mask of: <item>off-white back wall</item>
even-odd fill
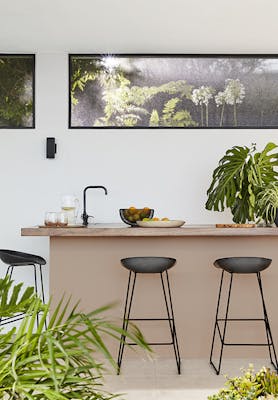
[[[2,0],[0,19],[0,52],[25,52],[36,53],[36,130],[0,130],[1,218],[0,247],[33,252],[48,257],[48,238],[20,238],[20,227],[34,225],[42,222],[45,211],[59,210],[61,194],[74,193],[81,199],[82,190],[87,185],[103,184],[109,189],[107,198],[100,190],[88,194],[88,208],[98,222],[119,222],[118,209],[129,205],[154,207],[159,215],[183,218],[189,223],[211,223],[231,220],[229,213],[219,214],[206,211],[204,205],[212,171],[227,148],[234,145],[249,145],[255,141],[260,148],[268,141],[278,142],[278,130],[162,130],[158,131],[144,130],[137,131],[127,130],[68,130],[68,52],[115,53],[127,52],[164,53],[277,53],[278,26],[277,22],[278,4],[276,0],[213,0],[209,1],[191,0],[81,0],[77,1],[63,0],[48,1],[36,0]],[[56,160],[46,160],[45,155],[46,136],[56,136],[58,151]],[[26,271],[16,279],[31,279],[30,272]]]

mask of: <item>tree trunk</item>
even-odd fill
[[[201,103],[200,107],[201,113],[201,125],[203,128],[204,124],[204,120],[203,111],[203,107]]]
[[[208,103],[206,106],[206,125],[208,128]]]
[[[220,121],[220,127],[224,126],[223,125],[224,112],[225,106],[225,102],[222,107]]]
[[[237,127],[237,114],[236,103],[234,103],[234,126]]]

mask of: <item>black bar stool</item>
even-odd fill
[[[176,331],[171,293],[168,272],[169,269],[175,265],[177,259],[164,257],[129,257],[121,260],[122,265],[129,270],[129,276],[126,296],[123,320],[123,329],[127,330],[129,321],[168,321],[172,340],[168,343],[163,342],[148,343],[151,345],[173,345],[178,372],[180,375],[181,367],[181,363]],[[160,274],[162,288],[166,306],[167,318],[130,318],[130,315],[134,292],[137,275],[138,273],[145,274]],[[124,350],[126,337],[122,334],[118,355],[118,375],[120,371]],[[127,343],[130,345],[135,345],[135,343]],[[166,284],[165,281],[164,274],[166,277]]]
[[[210,363],[214,369],[217,375],[220,373],[223,351],[223,346],[267,346],[269,351],[270,361],[278,373],[278,366],[276,353],[274,345],[268,317],[263,292],[261,276],[260,272],[269,267],[272,261],[271,259],[256,257],[230,257],[228,258],[223,258],[219,259],[214,262],[215,267],[222,269],[220,285],[218,297],[216,313],[213,336],[210,357]],[[262,302],[263,314],[263,318],[228,318],[230,300],[233,278],[234,274],[255,274],[257,278]],[[266,333],[267,343],[226,343],[225,339],[227,324],[228,321],[264,321]],[[220,318],[218,317],[221,298],[222,287],[224,274],[226,272],[230,274],[230,279],[227,303],[226,305],[225,318]],[[221,342],[219,362],[217,367],[212,360],[215,341],[216,331],[218,334]],[[219,321],[224,322],[223,332],[220,331]]]
[[[31,254],[10,250],[6,250],[0,249],[0,258],[2,262],[8,265],[5,276],[11,279],[15,267],[27,266],[28,265],[33,266],[34,274],[34,279],[35,291],[38,295],[38,283],[37,274],[39,273],[40,277],[41,295],[43,303],[45,303],[45,297],[43,280],[42,269],[42,265],[45,265],[46,263],[45,259],[39,256]],[[14,317],[9,317],[1,319],[0,316],[0,325],[4,325],[24,318],[24,314],[21,314]],[[37,326],[39,322],[37,314]]]

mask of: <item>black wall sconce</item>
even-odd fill
[[[57,151],[57,144],[55,142],[55,138],[53,137],[47,137],[46,146],[46,158],[50,159],[54,159]]]

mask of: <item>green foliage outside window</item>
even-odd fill
[[[34,61],[33,56],[16,56],[0,55],[0,127],[14,128],[33,127],[33,83]]]
[[[70,84],[71,100],[70,127],[148,127],[193,128],[277,126],[275,109],[277,102],[277,57],[270,58],[262,57],[230,57],[226,56],[198,57],[184,56],[180,57],[132,55],[70,55]],[[167,102],[176,98],[180,99],[175,106],[175,112],[166,117],[163,110]]]
[[[190,113],[183,106],[187,101],[191,101],[191,96],[192,86],[188,84],[185,80],[172,81],[156,86],[131,86],[131,82],[122,70],[116,67],[112,74],[104,68],[101,63],[101,59],[96,61],[73,59],[71,78],[71,103],[73,107],[77,106],[79,102],[78,95],[85,90],[86,86],[89,81],[93,81],[95,89],[100,88],[102,93],[103,109],[104,115],[95,120],[94,126],[119,126],[132,127],[140,124],[140,121],[145,117],[149,122],[149,126],[160,126],[195,127],[199,124],[193,120]],[[154,108],[150,111],[152,101],[156,99],[159,95],[163,95],[166,99],[160,110]]]

